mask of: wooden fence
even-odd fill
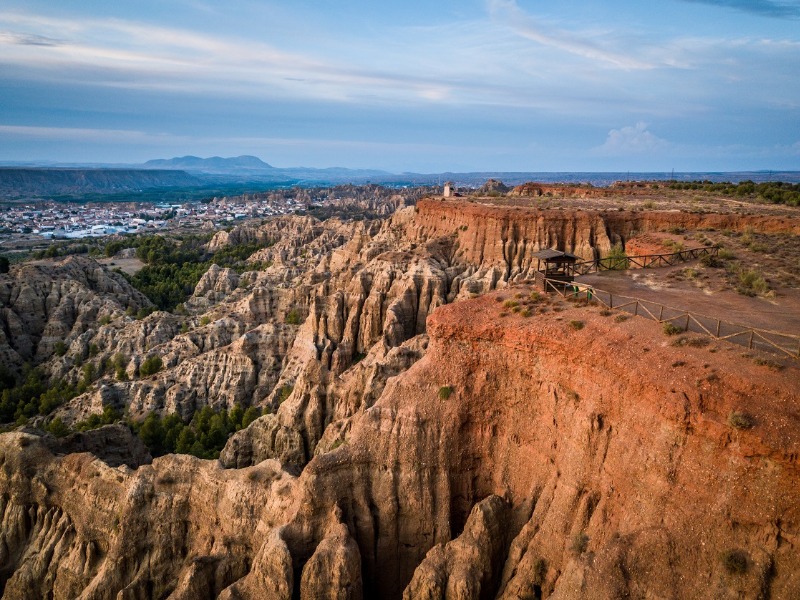
[[[641,268],[649,268],[671,266],[677,263],[700,258],[704,256],[716,256],[719,251],[718,245],[708,247],[700,247],[668,253],[634,256],[607,257],[600,259],[578,263],[569,267],[570,275],[584,275],[605,270],[624,270],[635,266]]]
[[[734,324],[715,317],[711,317],[661,304],[657,302],[610,293],[585,284],[575,283],[567,283],[546,279],[544,288],[566,298],[588,299],[604,306],[647,318],[663,324],[670,323],[682,331],[701,333],[718,340],[726,340],[753,349],[777,352],[795,359],[800,359],[800,336],[781,332],[761,329],[745,325]]]

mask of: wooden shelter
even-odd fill
[[[544,279],[555,280],[564,283],[572,283],[575,275],[575,265],[579,257],[573,254],[549,248],[538,251],[532,254],[532,257],[537,259],[537,265],[534,279],[538,287],[544,290],[545,286]]]

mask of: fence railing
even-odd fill
[[[569,269],[572,275],[583,275],[606,270],[623,270],[635,266],[641,268],[649,268],[671,266],[677,263],[708,256],[714,256],[719,253],[719,246],[706,246],[669,253],[665,253],[634,256],[615,256],[577,263]]]
[[[576,283],[566,283],[548,279],[544,279],[545,289],[556,293],[565,298],[585,299],[596,302],[611,309],[622,310],[636,316],[641,316],[662,323],[670,323],[683,331],[700,333],[718,340],[725,340],[752,349],[776,352],[800,360],[800,335],[762,329],[750,326],[731,323],[724,320],[669,306],[653,301],[611,293],[586,284]]]

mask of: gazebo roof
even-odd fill
[[[549,261],[554,261],[559,259],[569,261],[576,261],[579,257],[573,254],[549,248],[547,249],[543,249],[532,254],[532,257],[542,260]]]

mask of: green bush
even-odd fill
[[[287,313],[285,321],[288,324],[293,325],[297,325],[301,324],[301,316],[298,310],[292,309]]]
[[[569,326],[574,330],[580,330],[584,328],[584,322],[579,320],[573,320],[569,321]]]
[[[144,360],[139,367],[139,372],[140,376],[145,377],[151,376],[160,371],[163,366],[163,362],[160,356],[154,355]]]
[[[665,322],[663,325],[663,331],[665,335],[671,336],[676,335],[683,332],[684,329],[670,322]]]
[[[68,349],[68,347],[64,341],[58,340],[54,346],[54,352],[57,356],[61,357],[65,355]]]
[[[453,391],[453,387],[448,385],[446,386],[442,386],[439,388],[438,395],[439,399],[443,401],[449,399]]]
[[[110,405],[104,406],[102,414],[92,414],[86,419],[74,425],[74,430],[79,431],[87,431],[96,429],[102,426],[114,423],[120,420],[122,416],[119,412]]]
[[[741,294],[749,296],[763,295],[769,292],[770,289],[768,284],[761,273],[753,269],[749,269],[739,271],[737,277],[738,281],[737,290]]]
[[[284,385],[280,390],[277,400],[279,404],[283,403],[289,397],[293,391],[293,386],[289,385]]]
[[[754,422],[753,418],[745,413],[733,411],[728,415],[728,424],[735,429],[744,430],[752,428],[754,426]]]
[[[46,426],[46,430],[53,435],[58,438],[64,437],[70,433],[69,427],[64,423],[60,417],[56,417]]]
[[[621,244],[616,244],[610,249],[608,254],[605,258],[604,262],[607,267],[612,270],[621,270],[628,269],[630,265],[630,262]]]

